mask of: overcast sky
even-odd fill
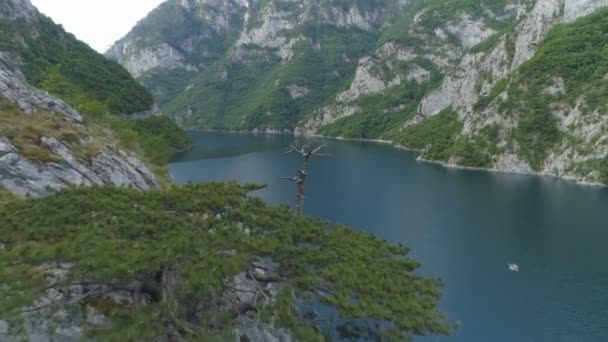
[[[110,45],[130,31],[133,26],[148,13],[165,0],[30,0],[42,13],[52,18],[55,22],[63,25],[66,30],[74,34],[81,40],[100,52],[104,52]]]

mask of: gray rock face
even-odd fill
[[[43,144],[53,153],[60,158],[58,162],[42,163],[29,160],[19,153],[6,137],[0,137],[0,186],[21,197],[38,197],[74,186],[88,186],[110,184],[117,186],[132,186],[144,190],[156,189],[160,188],[155,176],[140,160],[119,150],[115,150],[109,146],[92,160],[91,165],[85,165],[74,157],[67,145],[53,138],[43,138]]]
[[[246,336],[250,342],[290,342],[294,341],[292,336],[288,333],[282,330],[278,330],[264,323],[250,319],[246,316],[242,316],[237,319],[237,337],[235,342],[239,342],[243,341],[242,337]]]
[[[66,278],[73,265],[62,263],[50,263],[41,265],[39,269],[45,273],[47,282],[50,287],[31,306],[24,308],[21,318],[22,322],[12,325],[5,321],[0,320],[0,341],[20,341],[24,339],[30,342],[73,342],[82,341],[83,335],[87,327],[102,327],[108,322],[108,318],[99,311],[90,305],[80,303],[85,296],[92,298],[100,298],[112,301],[117,304],[140,305],[148,303],[148,299],[137,294],[135,290],[140,284],[136,282],[129,284],[121,284],[116,282],[111,285],[94,283],[73,285],[62,288],[54,288],[53,286]],[[61,304],[61,308],[55,310],[50,307],[54,303]]]
[[[36,17],[36,10],[32,5],[29,0],[4,0],[0,2],[0,18],[13,19],[23,19],[30,20]]]
[[[487,39],[497,31],[487,27],[482,20],[474,20],[468,15],[463,15],[458,23],[451,24],[446,27],[447,31],[457,36],[464,48],[471,48]]]
[[[138,77],[142,76],[146,72],[154,68],[173,69],[196,69],[188,65],[184,62],[185,58],[183,54],[167,44],[161,44],[140,50],[131,46],[132,42],[125,40],[117,43],[106,53],[106,55],[119,61],[133,76]]]
[[[490,125],[497,125],[506,130],[518,124],[513,117],[499,115],[499,110],[492,106],[480,112],[474,108],[475,103],[483,96],[489,93],[498,82],[508,77],[533,56],[538,46],[555,25],[569,22],[608,5],[608,1],[604,0],[591,1],[585,0],[544,0],[535,2],[528,11],[519,9],[521,20],[514,30],[515,34],[513,55],[510,61],[505,38],[491,50],[485,53],[471,53],[465,54],[458,65],[445,78],[440,87],[425,97],[420,106],[421,113],[426,116],[432,116],[447,108],[453,108],[464,123],[464,134],[473,134]],[[586,182],[584,178],[570,174],[567,166],[574,162],[603,158],[608,152],[598,144],[591,144],[590,135],[603,135],[596,130],[606,124],[604,118],[597,113],[585,116],[577,108],[561,109],[554,113],[562,124],[561,130],[573,132],[574,136],[581,137],[595,147],[586,156],[575,153],[576,147],[565,143],[561,146],[546,160],[539,173],[559,176]],[[531,167],[512,152],[507,152],[503,155],[497,156],[492,168],[503,171],[519,173],[533,173]],[[559,77],[548,81],[551,85],[543,91],[549,96],[566,92],[565,86]]]
[[[45,273],[49,288],[31,305],[23,310],[22,324],[13,324],[0,320],[0,341],[16,341],[24,338],[28,341],[45,342],[74,342],[81,341],[86,326],[102,327],[110,321],[104,314],[88,304],[82,305],[82,298],[86,297],[113,301],[116,305],[144,306],[152,303],[152,297],[144,290],[155,285],[149,281],[158,281],[151,275],[141,275],[139,279],[131,281],[113,281],[109,283],[88,283],[73,285],[61,288],[54,288],[53,284],[57,284],[66,279],[74,265],[65,263],[48,263],[40,266],[39,270]],[[234,303],[253,302],[257,291],[264,291],[265,295],[263,300],[258,299],[258,306],[268,305],[275,300],[281,285],[259,282],[247,274],[254,271],[262,275],[274,266],[271,262],[261,260],[252,264],[252,269],[247,272],[242,272],[234,277],[232,286],[239,291],[233,292],[229,290],[223,295],[224,304],[213,308],[213,310],[228,310],[232,313]],[[294,338],[289,331],[276,328],[270,324],[261,322],[242,313],[236,318],[234,334],[236,338],[235,342],[242,342],[246,337],[248,342],[293,342]],[[57,311],[52,311],[50,303],[61,303],[61,308]],[[155,342],[170,342],[174,339],[159,337]]]
[[[199,26],[186,38],[181,37],[179,41],[162,40],[163,35],[154,28],[146,26],[147,19],[153,20],[158,14],[155,10],[140,25],[150,35],[162,39],[151,39],[139,30],[135,30],[117,42],[106,52],[106,56],[119,62],[135,76],[140,77],[151,71],[158,70],[187,70],[191,71],[204,70],[208,65],[206,60],[194,62],[202,54],[205,58],[218,52],[209,50],[206,46],[217,45],[218,36],[223,44],[231,39],[225,34],[231,31],[237,38],[230,53],[233,60],[247,58],[250,48],[261,48],[270,50],[284,62],[289,61],[293,55],[294,45],[308,38],[301,35],[293,35],[290,31],[297,27],[313,23],[347,29],[357,29],[365,31],[378,31],[385,23],[388,17],[395,15],[382,8],[371,8],[354,4],[343,5],[315,0],[274,0],[268,1],[246,0],[176,0],[172,2],[182,7],[186,14],[196,20]],[[390,0],[400,6],[405,6],[405,0]]]
[[[227,301],[231,303],[235,302],[240,303],[253,303],[258,298],[258,306],[268,305],[273,303],[281,288],[281,284],[258,282],[251,274],[256,274],[263,277],[266,272],[271,272],[277,267],[269,260],[260,260],[251,264],[251,269],[247,272],[243,272],[235,276],[232,281],[234,289],[238,289],[232,294],[227,294]],[[278,329],[269,324],[264,323],[254,319],[246,315],[241,315],[237,318],[235,332],[236,338],[235,342],[247,341],[254,342],[293,342],[294,340],[290,332],[283,329]],[[260,300],[256,293],[263,290],[266,295],[264,299]]]
[[[309,88],[300,86],[296,84],[291,84],[286,87],[290,94],[291,98],[295,100],[296,99],[308,96],[310,94],[310,90]]]
[[[22,73],[17,70],[14,66],[15,57],[8,53],[0,51],[0,99],[17,104],[20,109],[26,114],[31,114],[39,110],[42,110],[61,113],[67,120],[73,123],[82,123],[82,118],[80,114],[62,101],[30,86],[29,86]]]
[[[154,175],[146,165],[134,156],[130,155],[106,142],[99,155],[93,157],[90,163],[86,164],[75,158],[72,144],[49,137],[43,137],[39,145],[58,158],[56,162],[43,162],[27,159],[7,137],[0,134],[0,187],[3,187],[17,195],[25,197],[37,197],[74,186],[86,186],[110,184],[117,186],[131,186],[144,190],[160,188]],[[0,52],[0,101],[16,104],[23,115],[30,115],[41,110],[60,117],[65,124],[81,130],[85,129],[83,118],[78,112],[60,100],[28,85],[23,75],[14,66],[10,55]],[[102,144],[91,137],[85,144]]]

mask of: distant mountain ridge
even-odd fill
[[[456,166],[479,167],[511,172],[549,174],[585,182],[608,183],[608,127],[603,91],[607,86],[604,76],[608,71],[598,49],[605,43],[606,0],[427,0],[365,0],[353,1],[329,0],[273,0],[265,1],[167,0],[105,54],[130,70],[155,96],[164,110],[185,127],[264,132],[280,132],[388,140],[407,147],[423,151],[421,158]],[[539,71],[533,83],[525,75]],[[576,80],[584,75],[593,78],[590,82]],[[588,32],[571,40],[580,30]],[[588,72],[577,74],[576,67]]]

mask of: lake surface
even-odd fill
[[[430,338],[423,341],[504,342],[587,342],[608,341],[608,189],[579,185],[551,178],[448,169],[437,165],[416,162],[416,155],[381,144],[317,139],[316,143],[326,143],[330,157],[315,159],[310,163],[305,210],[307,214],[368,231],[392,242],[400,242],[412,248],[412,256],[421,261],[423,274],[443,279],[445,284],[441,307],[451,320],[459,323],[458,331],[451,337]],[[264,183],[268,188],[256,194],[272,203],[295,203],[295,185],[279,178],[294,175],[301,161],[294,155],[285,155],[283,150],[294,138],[285,136],[260,136],[191,132],[197,145],[196,149],[176,157],[171,166],[172,175],[178,183],[235,180],[242,183]],[[522,271],[517,273],[508,271],[507,263],[518,263]]]

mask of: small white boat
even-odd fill
[[[520,270],[519,266],[516,264],[508,264],[508,267],[510,271],[515,272],[519,272]]]

